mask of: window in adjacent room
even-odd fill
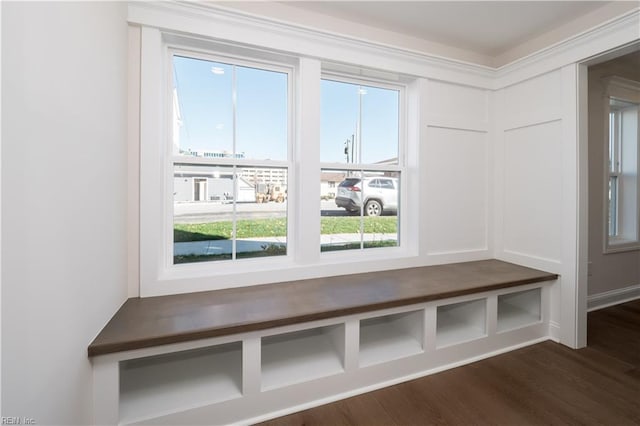
[[[633,90],[635,82],[611,77],[608,81],[608,95],[606,107],[608,118],[606,122],[608,139],[607,144],[607,172],[605,189],[606,211],[606,237],[605,251],[616,251],[640,247],[640,211],[638,203],[640,190],[638,170],[639,162],[639,130],[640,102],[634,102]]]

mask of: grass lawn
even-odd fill
[[[174,224],[174,242],[182,242],[227,239],[231,239],[232,221],[222,221],[197,224]],[[286,235],[286,218],[281,218],[269,219],[243,220],[236,221],[237,238],[276,237]],[[321,217],[321,234],[360,233],[361,217]],[[397,216],[383,216],[381,217],[363,217],[364,233],[397,233]]]

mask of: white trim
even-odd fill
[[[620,304],[634,300],[640,299],[640,284],[626,287],[592,295],[588,296],[587,309],[589,312]]]
[[[444,117],[445,116],[428,115],[426,127],[433,128],[455,130],[465,131],[488,134],[490,126],[488,122],[479,120],[474,121],[468,120],[463,123],[462,124],[458,118]]]
[[[587,306],[589,247],[589,220],[588,216],[589,206],[589,194],[588,135],[589,131],[588,106],[588,67],[584,64],[578,64],[576,80],[577,112],[577,153],[576,157],[577,165],[577,222],[576,226],[577,238],[577,263],[576,268],[577,280],[575,284],[577,293],[575,302],[577,327],[576,328],[576,342],[578,347],[586,346],[587,332]]]
[[[562,121],[562,117],[557,117],[555,118],[551,118],[535,120],[532,120],[525,123],[519,123],[515,125],[509,126],[503,129],[505,133],[507,132],[524,129],[553,123]]]
[[[128,20],[132,23],[169,29],[219,39],[224,39],[247,44],[263,44],[265,48],[308,57],[325,58],[336,64],[357,63],[364,67],[423,77],[488,89],[496,90],[560,68],[568,64],[581,62],[607,51],[640,39],[640,7],[502,66],[495,68],[440,56],[323,30],[308,28],[298,24],[255,15],[217,5],[189,3],[154,2],[133,2],[129,4]],[[286,40],[295,37],[297,42],[294,48]],[[381,54],[385,56],[385,62],[382,67],[379,60]]]
[[[484,88],[492,87],[493,68],[455,60],[397,47],[318,30],[306,28],[293,23],[283,23],[264,17],[258,17],[212,5],[160,2],[131,2],[129,6],[129,22],[143,25],[169,29],[189,34],[197,34],[219,40],[232,40],[236,43],[251,45],[260,45],[265,48],[311,58],[326,59],[333,63],[357,64],[364,68],[377,69],[406,75],[427,76],[446,81]],[[290,43],[292,38],[296,40],[295,46]],[[381,56],[385,58],[384,65],[380,60]]]
[[[578,256],[579,248],[578,234],[579,212],[579,164],[578,160],[579,152],[578,113],[578,64],[569,64],[561,69],[561,121],[561,155],[563,160],[562,165],[562,199],[560,208],[561,232],[561,283],[560,300],[561,304],[560,321],[561,327],[560,342],[572,348],[578,348],[586,345],[586,339],[581,340],[578,330],[580,325],[579,314],[582,308],[579,303],[580,285],[578,280],[579,272]]]
[[[554,321],[550,321],[549,326],[549,339],[557,343],[560,343],[560,337],[561,331],[560,324]]]
[[[318,191],[316,199],[320,200],[319,186],[321,174],[320,169],[316,165],[320,156],[320,104],[313,99],[320,99],[321,87],[321,64],[318,60],[301,57],[296,78],[296,85],[298,89],[296,95],[296,111],[293,125],[295,130],[294,167],[299,178],[294,184],[294,190],[298,199],[302,199],[305,192]],[[291,233],[298,249],[292,254],[297,262],[303,264],[315,264],[320,260],[321,232],[320,204],[318,200],[318,204],[310,203],[301,203],[295,211],[291,212],[297,223],[304,223],[305,218],[308,224],[306,229],[308,233],[305,237],[299,228],[292,229]],[[295,148],[302,140],[311,141],[305,150]],[[300,84],[304,81],[309,82],[313,80],[313,84]]]
[[[140,164],[140,61],[141,31],[140,27],[129,26],[128,31],[128,110],[127,159],[127,245],[128,297],[138,297],[140,290]]]
[[[162,73],[157,71],[163,69],[161,34],[159,30],[153,28],[143,27],[141,33],[141,79],[140,90],[141,96],[140,105],[140,148],[141,164],[140,183],[141,188],[140,199],[140,217],[145,217],[140,222],[140,296],[144,297],[154,294],[144,283],[154,283],[161,272],[161,266],[160,259],[165,259],[164,236],[157,231],[163,228],[165,213],[165,203],[162,196],[157,194],[164,194],[165,183],[157,176],[165,176],[162,154],[157,151],[156,143],[163,140],[163,127],[156,124],[165,122],[163,118],[163,89],[165,85],[161,78]]]
[[[640,6],[626,13],[566,39],[496,69],[496,82],[494,89],[504,88],[508,86],[564,66],[573,63],[581,62],[607,51],[640,39]]]

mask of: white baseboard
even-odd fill
[[[630,301],[640,298],[640,284],[609,291],[588,296],[587,301],[587,309],[589,312]]]
[[[549,326],[549,339],[557,343],[560,343],[560,324],[554,321],[550,321]]]

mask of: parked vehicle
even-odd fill
[[[359,212],[363,205],[363,196],[364,198],[364,215],[369,216],[377,216],[381,215],[383,211],[397,211],[398,205],[398,182],[397,178],[385,177],[365,177],[364,179],[352,177],[347,178],[338,185],[335,201],[337,206],[345,209],[350,212]]]
[[[272,201],[279,203],[281,203],[285,201],[287,197],[287,190],[285,186],[281,185],[267,184],[260,183],[256,185],[256,194],[255,199],[257,203],[266,203]]]

